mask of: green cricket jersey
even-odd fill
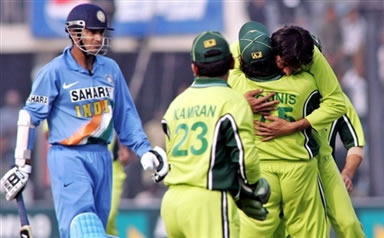
[[[265,81],[261,82],[248,79],[241,70],[237,69],[231,71],[228,82],[232,87],[243,95],[248,91],[261,88],[265,90],[257,97],[262,97],[272,92],[276,92],[276,95],[271,100],[279,100],[278,109],[270,114],[290,121],[295,121],[307,116],[319,105],[319,94],[317,86],[311,75],[305,72],[296,75],[284,76],[279,79],[270,81]],[[260,156],[261,160],[276,159],[303,160],[310,159],[317,155],[319,147],[311,134],[311,129],[298,132],[265,142],[262,142],[262,137],[256,135],[256,143]],[[254,114],[254,120],[265,121],[265,118],[259,114]]]
[[[203,78],[196,78],[193,84],[181,94],[171,103],[164,116],[163,127],[166,132],[166,147],[168,159],[171,169],[165,179],[165,185],[185,185],[201,187],[211,190],[235,190],[239,188],[238,182],[239,176],[251,185],[260,178],[259,159],[255,144],[252,113],[248,103],[242,95],[230,88],[223,79]]]
[[[230,45],[230,49],[233,57],[234,59],[234,69],[240,69],[240,58],[241,56],[239,42],[238,40],[236,41]]]
[[[329,133],[328,140],[333,149],[335,149],[335,145],[336,133],[338,132],[343,143],[345,148],[348,150],[352,147],[365,146],[365,140],[364,135],[363,128],[358,115],[356,111],[348,97],[344,93],[347,110],[345,115],[344,115],[336,121],[334,121],[328,131]]]
[[[344,94],[347,111],[343,116],[336,120],[327,127],[319,131],[320,136],[324,138],[328,139],[328,142],[324,141],[327,147],[321,145],[321,154],[328,155],[334,153],[335,149],[335,145],[336,137],[337,133],[339,133],[340,138],[344,146],[347,150],[353,147],[361,147],[365,145],[365,140],[363,128],[360,121],[359,117],[351,102],[348,97]]]
[[[317,47],[314,46],[313,63],[303,67],[303,71],[310,73],[314,78],[321,96],[321,104],[319,108],[306,117],[313,129],[320,130],[326,127],[335,120],[342,116],[346,111],[343,93],[340,85],[335,74],[326,59]],[[235,70],[240,69],[240,58],[239,41],[235,41],[230,48],[235,61]]]
[[[324,56],[317,47],[314,48],[313,63],[304,67],[304,71],[309,72],[314,78],[321,96],[321,104],[319,108],[305,118],[310,122],[313,129],[318,131],[326,127],[335,120],[341,117],[346,111],[345,101],[341,87],[338,80],[331,67]]]

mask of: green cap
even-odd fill
[[[222,35],[218,32],[211,31],[207,31],[200,34],[194,39],[192,48],[191,53],[193,63],[194,62],[209,63],[218,61],[222,60],[231,55],[230,49],[228,44]]]
[[[258,22],[254,21],[251,21],[244,24],[243,25],[240,29],[239,34],[239,39],[241,39],[244,35],[250,31],[256,31],[264,34],[268,36],[271,34],[269,32],[265,25],[262,24]]]
[[[256,31],[248,31],[239,41],[240,49],[240,53],[243,60],[246,64],[251,64],[258,61],[264,61],[270,57],[274,57],[272,52],[271,41],[270,37],[260,32]]]
[[[258,31],[253,31],[251,30],[246,33],[239,41],[240,50],[240,54],[245,64],[251,65],[254,63],[259,62],[267,65],[270,64],[275,64],[274,60],[274,56],[271,45],[271,40],[269,36],[262,33]],[[276,67],[276,71],[267,76],[261,76],[257,78],[251,78],[254,80],[259,81],[274,80],[280,78],[280,73]]]

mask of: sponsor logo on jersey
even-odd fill
[[[64,83],[63,85],[63,89],[67,89],[70,88],[79,83],[77,80],[76,82],[75,82],[68,84]]]
[[[109,113],[110,111],[109,105],[110,105],[108,98],[103,100],[90,103],[86,103],[81,105],[75,105],[75,109],[77,117],[87,118],[91,117],[95,115],[99,115],[103,113]]]
[[[27,103],[33,103],[44,104],[48,104],[48,97],[46,96],[34,95],[30,95],[27,100]]]
[[[77,89],[71,90],[70,93],[71,101],[73,102],[77,102],[94,99],[99,99],[108,98],[113,99],[113,87],[100,86],[98,87],[93,87]]]

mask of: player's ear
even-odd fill
[[[198,69],[197,65],[192,62],[191,67],[193,73],[195,77],[198,76]]]

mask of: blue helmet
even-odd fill
[[[104,10],[98,6],[93,4],[80,4],[72,9],[68,16],[66,21],[66,25],[68,28],[75,27],[83,27],[87,29],[93,30],[97,30],[101,29],[106,30],[113,30],[113,28],[108,27],[108,20]]]
[[[110,38],[107,32],[109,30],[114,30],[108,26],[108,20],[104,10],[98,6],[93,4],[80,4],[72,9],[67,18],[66,23],[66,30],[75,45],[79,47],[85,54],[95,55],[100,54],[106,54],[110,46]],[[85,45],[83,40],[85,37],[83,34],[84,29],[93,30],[103,30],[103,35],[102,44],[99,46],[97,51],[88,48],[94,48],[94,45]]]

